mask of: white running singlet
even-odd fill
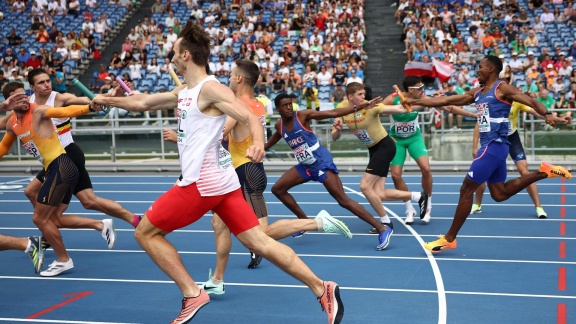
[[[74,142],[71,132],[70,118],[66,117],[62,118],[51,118],[52,122],[55,127],[60,141],[63,147],[65,147]],[[35,102],[35,94],[31,95],[29,101],[31,103],[35,103],[39,105],[44,105],[52,107],[55,107],[55,99],[58,92],[52,91],[45,103],[41,103]]]
[[[218,82],[214,76],[209,76],[193,88],[185,88],[179,92],[177,113],[178,121],[178,135],[177,139],[180,163],[182,168],[182,179],[178,185],[182,187],[196,183],[201,196],[216,196],[225,194],[240,188],[239,180],[232,164],[230,153],[221,146],[220,141],[226,118],[225,114],[215,117],[206,115],[200,111],[197,105],[200,91],[203,85],[209,81]]]

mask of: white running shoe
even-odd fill
[[[425,214],[423,218],[422,217],[422,222],[425,223],[429,223],[429,222],[431,218],[431,209],[427,209]]]
[[[473,204],[470,214],[477,214],[482,213],[481,205],[475,204]]]
[[[40,275],[44,277],[51,277],[56,276],[60,274],[65,271],[66,271],[71,269],[75,267],[71,258],[69,260],[65,262],[61,262],[55,261],[50,264],[47,270],[40,272]]]
[[[405,213],[405,224],[410,225],[414,222],[414,217],[416,216],[416,212],[415,209],[407,209]]]
[[[327,211],[321,210],[316,217],[321,219],[323,224],[323,228],[324,232],[329,233],[335,233],[343,236],[347,238],[352,239],[353,235],[348,228],[343,222],[338,220],[330,215]]]
[[[103,221],[102,219],[103,227],[103,228],[101,232],[103,238],[107,241],[108,246],[109,250],[113,248],[116,240],[116,235],[115,230],[113,224],[113,220],[111,219],[104,219]]]

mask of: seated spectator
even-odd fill
[[[359,77],[357,75],[356,76],[357,70],[354,69],[350,71],[351,75],[347,80],[347,84],[345,85],[351,84],[349,83],[355,82],[363,84],[364,83],[363,79]]]
[[[302,84],[301,86],[301,81],[300,79],[292,68],[289,73],[286,79],[286,89],[288,93],[296,93],[300,91]]]
[[[23,62],[25,63],[31,56],[30,53],[28,53],[24,47],[21,47],[18,54],[17,55],[17,61],[18,63]]]
[[[142,79],[141,70],[142,70],[142,66],[137,60],[133,60],[129,63],[128,68],[130,72],[130,79],[133,80],[138,80]]]
[[[36,41],[40,42],[41,43],[47,43],[49,40],[49,36],[47,31],[44,26],[44,25],[41,24],[37,33],[36,34]]]
[[[165,26],[169,28],[173,28],[175,24],[175,20],[174,13],[171,11],[170,11],[165,19]]]
[[[332,79],[332,75],[328,70],[326,65],[321,65],[320,68],[320,73],[318,73],[317,78],[316,84],[320,86],[329,86],[331,83]]]
[[[514,79],[514,75],[512,70],[511,65],[506,65],[505,69],[502,71],[499,78],[504,80],[509,84],[513,84]]]
[[[523,93],[528,95],[534,98],[536,98],[538,95],[539,90],[537,85],[533,80],[531,77],[527,77],[526,80],[526,85],[523,86],[522,91]]]
[[[315,83],[317,80],[317,73],[313,70],[311,65],[307,64],[305,68],[305,72],[302,78],[303,85],[309,82]]]
[[[513,52],[512,54],[512,58],[508,63],[508,64],[511,68],[512,72],[523,71],[523,61],[519,58],[518,53],[519,52]]]
[[[540,15],[540,19],[542,23],[547,24],[553,23],[555,20],[554,14],[551,12],[548,6],[543,6],[543,8],[544,12]]]
[[[562,76],[558,76],[557,78],[556,76],[556,82],[552,83],[548,88],[549,91],[553,93],[555,97],[558,97],[561,91],[566,91],[563,81],[563,77]]]
[[[94,72],[93,77],[88,86],[88,88],[94,92],[100,92],[100,90],[105,83],[104,82],[104,81],[99,78],[99,76],[98,72]]]
[[[152,13],[164,13],[165,11],[165,7],[161,0],[156,0],[156,2],[152,5],[151,10]]]
[[[12,8],[11,11],[17,13],[24,13],[26,10],[26,5],[24,1],[22,0],[17,0],[12,4]]]
[[[282,79],[282,72],[276,72],[273,81],[272,79],[272,84],[271,91],[278,93],[287,91],[286,90],[286,83],[284,79]]]
[[[160,43],[157,43],[159,47],[158,46],[157,53],[157,57],[162,59],[166,58],[168,53],[168,49],[166,49],[163,42],[158,42]]]
[[[69,15],[78,16],[80,12],[80,4],[78,0],[70,0],[68,3],[68,13]]]
[[[342,102],[346,96],[346,94],[345,89],[344,89],[342,84],[337,84],[335,89],[332,92],[330,96],[330,102],[334,103],[334,108],[336,108],[340,102]]]
[[[41,60],[37,55],[35,51],[31,51],[30,53],[30,57],[25,63],[27,67],[31,67],[35,69],[41,67]]]
[[[79,64],[82,58],[82,54],[81,51],[76,43],[75,42],[72,46],[72,48],[69,52],[69,59],[76,61]]]
[[[58,42],[58,46],[56,52],[62,55],[63,60],[67,60],[69,55],[69,52],[67,48],[65,47],[63,39]]]
[[[96,23],[94,23],[94,32],[102,34],[102,37],[105,38],[108,36],[109,27],[107,23],[102,16],[99,16],[97,19]]]

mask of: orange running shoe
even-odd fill
[[[183,298],[182,303],[182,308],[180,313],[178,317],[169,324],[184,324],[190,322],[192,319],[201,308],[210,302],[210,299],[208,295],[204,290],[200,290],[200,294],[196,297]]]
[[[327,281],[323,281],[324,289],[324,294],[320,297],[317,298],[320,303],[323,310],[327,313],[328,319],[328,324],[336,324],[340,323],[344,315],[344,307],[339,294],[339,286],[335,282]]]
[[[440,252],[447,249],[454,249],[457,247],[457,243],[456,239],[452,242],[448,242],[445,238],[444,236],[438,236],[439,239],[435,241],[426,243],[425,242],[424,247],[429,251],[435,253]]]
[[[563,177],[567,179],[572,179],[572,176],[569,171],[565,168],[561,166],[556,166],[551,164],[547,162],[542,162],[539,171],[547,174],[548,178],[561,177]]]

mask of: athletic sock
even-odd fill
[[[319,232],[323,232],[324,231],[323,228],[323,220],[321,218],[317,217],[316,216],[315,220],[317,224],[317,227]]]
[[[28,239],[27,246],[25,250],[23,251],[26,253],[30,252],[32,249],[32,241],[31,243],[30,239]]]
[[[136,228],[138,225],[141,219],[141,217],[135,214],[134,213],[133,218],[132,223],[131,223],[134,228]]]
[[[428,199],[428,204],[427,211],[430,211],[432,207],[432,196],[429,196]]]
[[[409,200],[405,202],[406,210],[414,210],[414,208],[412,204],[412,202],[413,201]]]
[[[411,195],[411,200],[414,201],[419,201],[421,197],[421,193],[419,192],[412,192]]]
[[[224,280],[220,280],[214,279],[213,276],[210,280],[214,285],[218,285],[222,283],[223,281]]]
[[[385,216],[381,216],[380,219],[381,223],[385,224],[389,224],[390,223],[390,219],[387,215]]]

